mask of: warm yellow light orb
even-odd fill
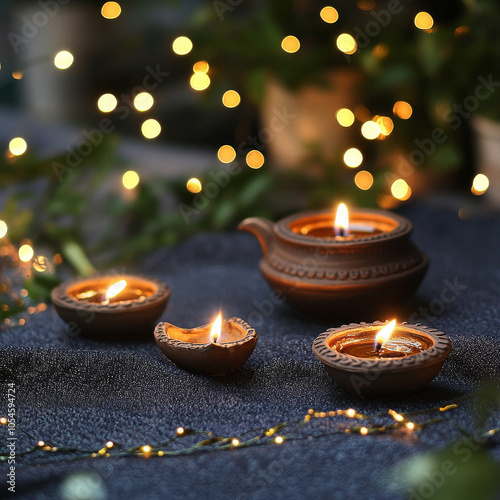
[[[196,178],[192,178],[187,181],[187,182],[186,186],[189,192],[193,193],[194,194],[201,192],[202,188],[202,185],[200,181]]]
[[[2,238],[6,235],[8,231],[8,227],[6,223],[2,220],[0,220],[0,238]]]
[[[23,244],[19,249],[18,254],[21,261],[26,262],[30,261],[33,258],[34,254],[33,248],[28,244]]]
[[[408,119],[412,116],[413,110],[411,106],[408,102],[404,101],[398,101],[394,104],[393,109],[393,111],[394,115],[402,119]]]
[[[282,48],[285,52],[290,53],[294,53],[298,51],[300,47],[300,43],[298,39],[294,36],[292,35],[288,35],[282,40],[281,45]]]
[[[58,52],[54,58],[54,65],[59,69],[64,70],[68,68],[72,65],[74,61],[74,57],[71,52],[64,50],[59,52]]]
[[[414,22],[415,26],[420,29],[425,30],[431,29],[433,27],[434,21],[432,17],[429,13],[423,11],[418,13],[415,17]]]
[[[9,150],[13,156],[19,156],[25,153],[27,149],[27,144],[24,138],[20,137],[16,137],[11,140],[9,144]]]
[[[338,110],[336,114],[336,118],[339,124],[344,127],[348,127],[352,125],[355,121],[355,117],[354,113],[350,110],[346,108],[342,108]]]
[[[357,49],[357,44],[354,38],[350,34],[344,33],[339,35],[336,41],[336,44],[339,50],[346,54],[350,55],[355,53]]]
[[[365,170],[362,170],[357,173],[354,180],[357,187],[362,190],[367,190],[371,188],[373,184],[373,177],[371,173]]]
[[[349,167],[354,168],[358,167],[362,163],[363,159],[363,156],[360,150],[356,148],[350,148],[344,153],[343,158],[345,164]]]
[[[260,151],[256,150],[251,150],[246,156],[246,162],[249,167],[254,169],[258,169],[262,167],[264,163],[264,157],[262,153]]]
[[[196,73],[207,73],[209,69],[209,65],[207,61],[197,61],[193,66],[193,72]]]
[[[154,102],[153,96],[147,92],[141,92],[135,97],[133,103],[136,110],[143,112],[149,110],[153,106]]]
[[[219,148],[217,155],[219,160],[223,163],[230,163],[235,159],[236,155],[234,148],[229,145],[223,145],[223,146]]]
[[[185,36],[181,36],[177,38],[173,41],[172,47],[174,52],[179,55],[185,55],[189,53],[192,49],[193,45],[191,40]]]
[[[122,183],[125,188],[130,190],[135,188],[139,184],[140,178],[137,172],[136,172],[132,170],[125,172],[122,177]]]
[[[107,93],[100,96],[97,103],[98,109],[102,112],[107,113],[113,111],[116,107],[118,103],[117,99],[114,95],[110,93]]]
[[[487,176],[483,174],[478,174],[474,177],[472,187],[472,193],[476,195],[480,195],[482,194],[488,189],[489,185],[489,180]]]
[[[110,1],[105,3],[102,7],[101,12],[102,16],[107,19],[114,19],[118,17],[121,13],[121,7],[118,3],[113,1]]]
[[[195,90],[200,91],[204,90],[209,87],[210,83],[210,79],[208,75],[203,73],[196,73],[191,76],[190,83],[191,87]]]
[[[379,126],[376,122],[370,120],[364,123],[361,128],[361,132],[364,138],[368,139],[369,140],[373,140],[377,138],[380,134],[381,130]]]
[[[224,106],[228,108],[233,108],[239,105],[241,100],[239,93],[234,90],[228,90],[223,94],[222,101]]]
[[[334,7],[330,6],[326,6],[321,9],[320,14],[321,19],[325,22],[331,24],[335,23],[338,20],[339,16],[338,12]]]
[[[150,139],[156,138],[160,134],[161,130],[161,126],[157,120],[153,119],[148,119],[144,121],[141,127],[141,131],[145,138]]]
[[[394,198],[404,201],[408,199],[411,195],[411,188],[404,179],[398,179],[394,181],[391,187],[391,192]]]
[[[379,126],[381,133],[386,136],[390,135],[394,128],[394,124],[391,118],[385,116],[381,116],[377,118],[376,122]]]

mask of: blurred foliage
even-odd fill
[[[408,498],[425,498],[431,500],[495,500],[500,493],[500,463],[494,459],[489,450],[497,445],[500,428],[500,391],[499,382],[495,381],[478,390],[474,396],[472,403],[476,419],[475,428],[472,432],[457,426],[461,436],[442,448],[415,456],[398,465],[393,469],[392,476],[395,483],[406,488]]]

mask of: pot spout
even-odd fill
[[[253,217],[246,219],[239,224],[238,229],[248,231],[256,236],[262,248],[263,254],[267,255],[269,249],[274,240],[274,235],[273,230],[274,224],[270,221],[263,218]]]

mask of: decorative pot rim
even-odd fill
[[[161,322],[157,324],[154,331],[154,335],[157,342],[167,344],[173,347],[190,350],[191,349],[201,350],[206,349],[226,349],[249,342],[253,340],[258,341],[258,335],[256,330],[243,320],[240,318],[234,317],[223,320],[223,323],[227,323],[231,322],[239,325],[244,329],[246,333],[245,337],[237,341],[220,343],[190,343],[168,337],[168,327],[180,328],[168,322]],[[196,328],[188,329],[181,329],[187,332],[203,329],[208,327],[211,325],[207,324]]]
[[[303,218],[315,218],[319,216],[328,216],[333,220],[333,210],[322,209],[322,210],[305,211],[290,215],[280,220],[274,224],[274,231],[280,236],[290,241],[302,243],[310,245],[317,245],[327,247],[334,247],[355,246],[368,243],[374,241],[384,241],[397,237],[411,234],[413,227],[412,223],[406,218],[400,215],[385,210],[373,209],[351,209],[350,215],[354,214],[371,215],[377,218],[385,218],[397,223],[394,229],[376,234],[363,237],[359,237],[354,240],[337,240],[333,238],[326,238],[299,234],[291,230],[290,226],[293,222]]]
[[[377,367],[386,372],[397,372],[422,368],[429,365],[443,361],[447,358],[451,350],[451,341],[446,334],[436,329],[420,324],[399,323],[395,326],[403,327],[407,329],[414,330],[420,334],[430,337],[434,343],[430,348],[422,352],[405,357],[399,358],[360,358],[347,354],[341,353],[328,347],[327,343],[330,338],[349,330],[372,326],[386,325],[386,322],[376,321],[372,323],[352,323],[336,328],[331,328],[321,334],[315,339],[312,349],[317,358],[325,365],[342,370],[354,372],[363,372]]]
[[[130,300],[104,304],[75,300],[66,292],[70,287],[90,281],[109,277],[112,278],[116,276],[105,273],[99,273],[90,277],[82,278],[76,278],[62,283],[53,289],[51,293],[51,301],[56,306],[69,308],[86,312],[91,312],[103,314],[118,314],[135,310],[143,309],[149,306],[154,306],[168,299],[171,293],[170,287],[163,282],[157,279],[142,275],[130,274],[119,274],[115,277],[132,280],[133,279],[149,282],[156,286],[156,291],[151,295],[140,301],[136,300]]]

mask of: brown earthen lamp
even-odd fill
[[[451,342],[443,332],[422,325],[398,324],[394,320],[388,323],[382,322],[353,324],[327,330],[317,337],[313,345],[313,352],[323,364],[327,372],[337,384],[361,396],[393,396],[408,393],[419,389],[436,377],[451,350]]]
[[[166,308],[170,295],[170,288],[159,280],[140,276],[128,275],[119,276],[113,275],[101,275],[96,277],[79,279],[63,283],[52,290],[51,299],[59,316],[70,326],[70,334],[75,336],[79,334],[101,340],[125,340],[151,338],[156,322]]]
[[[212,325],[206,325],[191,329],[180,328],[169,323],[159,323],[156,327],[154,334],[156,342],[161,351],[178,366],[186,370],[203,375],[216,376],[226,375],[235,371],[244,363],[252,353],[258,340],[258,336],[255,330],[240,318],[233,318],[223,321],[220,314]]]
[[[276,223],[260,218],[250,218],[243,221],[238,228],[251,232],[258,238],[264,254],[259,268],[272,289],[281,291],[293,306],[319,318],[368,316],[405,301],[418,287],[425,275],[428,265],[428,259],[411,241],[412,224],[404,217],[383,210],[354,210],[349,215],[344,204],[340,204],[335,217],[332,211],[305,212],[290,216]]]

